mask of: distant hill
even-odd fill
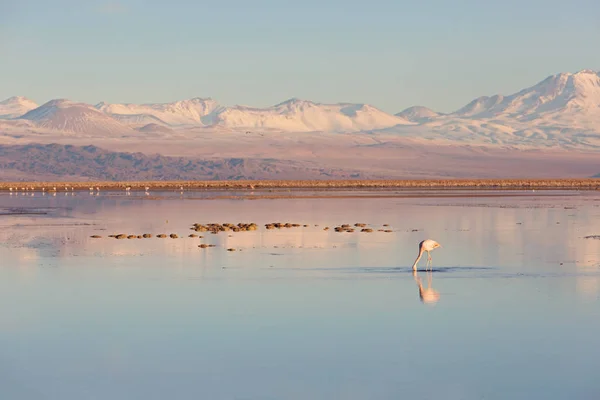
[[[77,180],[232,180],[245,179],[329,179],[333,178],[366,177],[370,176],[330,168],[313,167],[291,161],[268,159],[220,158],[202,159],[110,151],[93,146],[79,146],[52,144],[29,144],[25,145],[0,145],[0,180],[56,180],[60,181]]]
[[[41,106],[26,113],[20,118],[34,122],[37,126],[53,130],[60,130],[68,133],[87,134],[100,134],[108,136],[121,136],[127,134],[135,134],[136,131],[105,114],[97,110],[90,105],[83,103],[78,103],[63,99],[49,101]]]
[[[170,128],[159,124],[154,123],[151,123],[136,129],[141,132],[154,133],[171,133],[175,132]]]
[[[420,106],[414,106],[406,109],[394,115],[410,121],[419,123],[428,121],[434,118],[441,116],[442,114],[434,111],[426,107]]]

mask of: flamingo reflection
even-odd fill
[[[440,297],[440,293],[431,287],[432,281],[432,271],[426,271],[427,277],[427,288],[424,288],[421,279],[418,274],[416,270],[413,271],[413,276],[418,287],[420,300],[425,304],[433,304],[437,303]]]

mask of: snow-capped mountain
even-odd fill
[[[108,104],[103,102],[96,105],[97,109],[127,124],[134,125],[145,125],[149,123],[155,123],[172,126],[193,125],[208,125],[212,124],[212,119],[207,116],[220,107],[217,102],[209,98],[195,98],[191,99],[168,103],[130,104]]]
[[[388,114],[369,105],[344,103],[334,104],[321,104],[294,98],[268,108],[259,108],[244,106],[223,107],[210,98],[195,98],[193,99],[163,104],[113,104],[99,103],[96,108],[127,125],[136,126],[143,126],[151,123],[173,127],[192,126],[219,126],[236,129],[262,129],[295,132],[318,131],[326,132],[341,131],[355,131],[393,126],[399,124],[410,124],[406,119]]]
[[[350,132],[388,127],[400,124],[412,124],[406,119],[388,114],[370,105],[345,103],[331,104],[323,104],[294,98],[267,108],[256,108],[241,106],[230,107],[219,110],[215,116],[215,124],[221,125],[232,128],[254,128],[295,132],[308,132],[312,131],[327,132]]]
[[[8,119],[17,118],[23,115],[29,111],[38,107],[36,103],[29,99],[25,97],[21,96],[15,96],[0,102],[0,119]]]
[[[492,109],[499,104],[504,100],[504,96],[500,95],[496,95],[492,96],[482,96],[475,99],[463,107],[449,115],[461,117],[479,118],[489,116],[491,116],[490,111]]]
[[[83,103],[78,103],[63,99],[53,100],[28,112],[19,118],[32,121],[41,128],[71,132],[104,135],[114,135],[121,131],[131,133],[135,129],[151,126],[153,131],[157,132],[156,126],[168,127],[172,129],[201,127],[219,130],[264,130],[288,132],[354,132],[391,127],[398,125],[415,125],[405,118],[388,114],[370,105],[349,103],[323,104],[294,98],[270,107],[262,108],[243,106],[222,107],[212,99],[193,98],[194,99],[162,104],[114,104],[100,103],[95,106]],[[145,132],[148,128],[137,131]]]
[[[480,97],[454,112],[447,114],[439,114],[420,107],[410,108],[398,114],[410,120],[420,122],[419,126],[409,129],[399,126],[376,131],[380,133],[399,134],[403,136],[418,137],[425,140],[448,141],[459,143],[521,146],[530,147],[584,147],[590,149],[600,149],[600,73],[589,70],[583,70],[575,73],[561,73],[550,76],[535,85],[509,95],[497,95]]]
[[[591,116],[595,118],[600,117],[600,72],[589,70],[583,70],[575,73],[561,73],[550,76],[535,85],[509,95],[496,94],[491,96],[483,96],[475,99],[463,107],[449,114],[442,114],[421,106],[410,107],[396,115],[412,120],[428,120],[447,117],[456,118],[483,119],[500,118],[513,119],[519,121],[531,121],[538,118],[545,118],[549,116],[563,118],[570,120],[572,116]]]
[[[91,135],[98,135],[119,136],[123,134],[129,134],[136,133],[132,129],[107,115],[97,110],[93,106],[82,103],[78,103],[63,99],[56,99],[48,102],[39,107],[32,110],[23,115],[21,119],[32,121],[39,127],[47,129],[63,131],[69,133],[73,133]]]
[[[426,107],[420,106],[412,106],[394,115],[405,119],[412,122],[422,123],[443,115],[443,114],[436,112]]]
[[[600,123],[600,73],[589,70],[583,70],[576,73],[561,73],[550,76],[533,86],[508,96],[497,95],[490,97],[480,97],[452,114],[458,116],[482,119],[489,118],[509,118],[521,121],[546,120],[562,121],[570,123],[579,118],[590,120]]]

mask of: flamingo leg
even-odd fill
[[[428,255],[427,266],[430,267],[432,266],[432,259],[429,251],[427,251]]]

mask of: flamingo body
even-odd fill
[[[431,239],[427,239],[422,241],[419,243],[419,253],[413,265],[412,269],[415,270],[417,269],[417,265],[424,252],[427,252],[428,256],[428,265],[429,265],[432,259],[430,253],[433,250],[441,246],[440,244],[435,241]]]

